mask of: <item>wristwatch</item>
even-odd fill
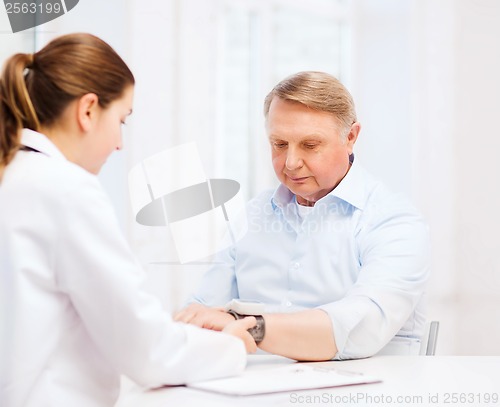
[[[262,315],[246,315],[240,314],[232,310],[226,311],[233,316],[237,320],[242,319],[248,316],[254,316],[256,319],[256,326],[248,330],[248,331],[258,345],[264,339],[265,333],[265,321]]]

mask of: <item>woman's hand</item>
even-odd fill
[[[223,308],[209,307],[196,303],[192,303],[178,313],[174,317],[174,321],[189,323],[203,328],[220,331],[224,329],[227,325],[236,320],[232,315],[225,312]]]
[[[233,322],[229,323],[223,330],[223,332],[233,335],[243,340],[247,351],[247,353],[253,353],[257,350],[257,346],[253,338],[248,331],[256,325],[256,317],[251,316],[240,319],[235,321],[233,317]]]

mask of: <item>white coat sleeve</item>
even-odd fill
[[[107,197],[96,179],[89,177],[88,181],[83,182],[67,193],[66,200],[58,215],[58,220],[62,225],[56,264],[58,282],[87,329],[90,336],[102,353],[117,370],[143,385],[153,387],[168,384],[180,384],[236,374],[246,366],[246,352],[242,341],[225,333],[203,330],[196,327],[174,322],[162,308],[159,300],[142,290],[145,273],[131,252],[120,230],[113,210]]]

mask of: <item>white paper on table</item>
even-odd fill
[[[379,379],[359,373],[344,370],[332,367],[326,367],[295,363],[295,364],[262,370],[248,370],[237,376],[226,378],[193,383],[186,385],[192,388],[225,394],[242,396],[280,392],[325,388],[361,384],[377,383],[382,381]]]

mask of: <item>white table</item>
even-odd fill
[[[314,390],[290,392],[253,396],[228,396],[182,387],[168,387],[155,390],[145,390],[126,380],[116,407],[158,407],[162,406],[183,407],[216,407],[319,406],[468,406],[472,407],[493,406],[500,407],[500,357],[432,356],[380,356],[367,359],[337,362],[317,362],[317,366],[334,365],[339,368],[374,376],[381,379],[381,383]],[[286,363],[295,363],[289,359],[265,355],[251,355],[247,369],[266,369]]]

